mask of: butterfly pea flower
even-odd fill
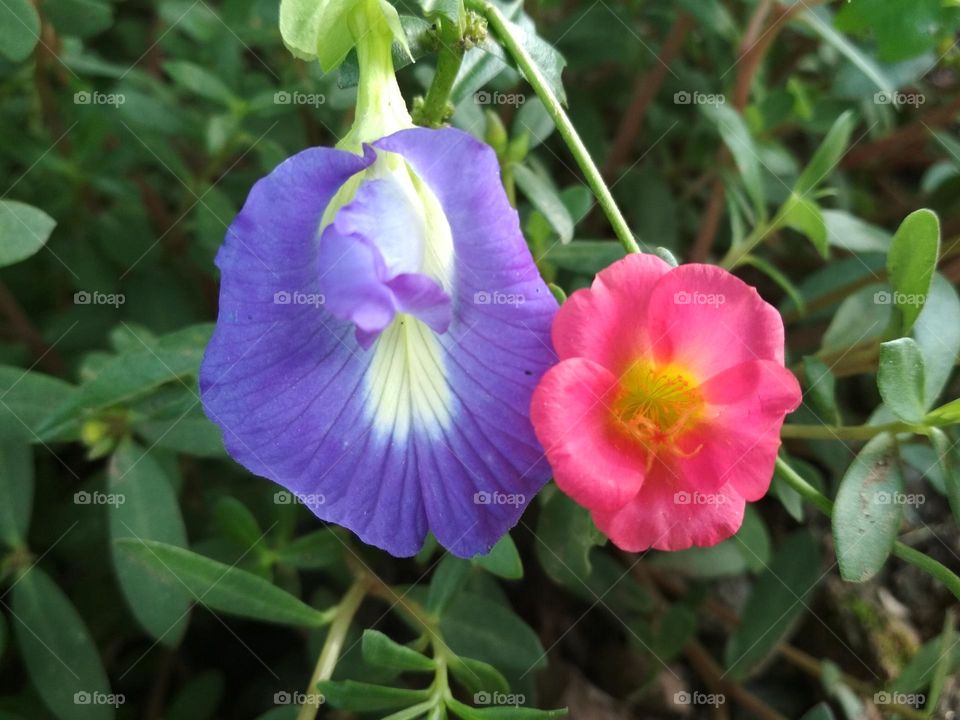
[[[561,490],[590,511],[596,526],[626,551],[674,550],[715,544],[735,534],[742,522],[746,502],[758,500],[767,492],[780,442],[780,429],[786,414],[797,408],[802,397],[796,377],[784,367],[784,332],[781,317],[755,290],[720,267],[692,264],[672,268],[654,255],[633,254],[600,271],[590,288],[577,291],[560,307],[551,332],[560,362],[547,372],[537,388],[532,403],[532,419]]]
[[[218,321],[201,368],[201,395],[207,415],[222,428],[226,450],[250,471],[280,484],[320,518],[349,528],[365,542],[404,557],[418,552],[429,530],[452,553],[464,557],[487,552],[515,523],[550,474],[528,416],[534,387],[553,360],[549,328],[558,306],[537,270],[501,183],[498,161],[490,148],[460,130],[414,128],[392,73],[389,23],[375,14],[350,18],[356,30],[361,71],[356,123],[338,148],[310,148],[291,157],[254,185],[216,258],[221,277]]]

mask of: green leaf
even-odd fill
[[[883,92],[892,94],[896,89],[896,85],[874,59],[836,30],[832,25],[832,19],[828,12],[821,8],[814,8],[800,14],[798,18],[822,38],[825,42],[833,47],[842,54]]]
[[[741,615],[741,621],[728,642],[725,653],[726,666],[733,677],[743,679],[767,657],[784,638],[810,602],[810,598],[820,578],[820,558],[816,543],[806,531],[797,531],[786,538],[776,551],[767,570],[760,575],[752,590]]]
[[[436,616],[442,615],[459,594],[464,586],[472,568],[471,563],[462,559],[448,554],[444,556],[435,570],[429,587],[427,603],[427,609]]]
[[[827,703],[823,702],[815,706],[801,717],[800,720],[835,720],[835,716],[831,708]]]
[[[363,658],[369,663],[376,666],[404,671],[425,672],[434,672],[436,665],[434,660],[410,648],[395,642],[383,633],[372,629],[367,629],[363,631],[362,644],[362,650]]]
[[[458,716],[466,720],[547,720],[567,716],[567,709],[549,710],[541,710],[532,708],[513,706],[497,706],[481,708],[470,707],[451,698],[447,700],[447,706]]]
[[[828,244],[853,253],[877,252],[886,254],[889,250],[892,237],[888,232],[878,227],[865,222],[842,210],[822,209],[821,213],[826,226]]]
[[[186,531],[176,496],[162,468],[154,457],[129,439],[120,443],[111,459],[108,470],[109,491],[123,501],[108,507],[111,540],[127,538],[162,542],[172,546],[185,547],[187,543]],[[176,587],[157,579],[155,574],[127,554],[120,552],[116,544],[111,544],[113,563],[122,592],[132,613],[148,633],[166,646],[175,647],[182,639],[189,621],[190,600],[181,587]]]
[[[447,644],[456,654],[479,659],[492,665],[506,674],[512,671],[527,673],[546,667],[546,654],[537,636],[529,626],[509,608],[487,598],[468,592],[462,592],[441,619],[441,632]]]
[[[67,402],[48,418],[37,431],[44,438],[57,432],[63,424],[81,414],[92,413],[112,405],[130,401],[144,395],[169,382],[183,383],[185,378],[196,376],[203,353],[213,329],[212,325],[203,324],[187,327],[160,338],[154,342],[144,342],[138,347],[122,353],[105,364],[93,378],[83,383]]]
[[[823,258],[829,257],[829,249],[827,227],[820,207],[814,202],[793,192],[779,212],[779,223],[805,235],[813,244]]]
[[[856,117],[850,110],[840,115],[834,123],[808,165],[803,171],[794,186],[794,193],[802,197],[815,190],[833,171],[840,161],[849,145],[852,133],[856,123]]]
[[[472,559],[473,563],[500,577],[513,580],[522,578],[524,573],[523,566],[519,553],[509,533],[501,538],[488,554],[481,556],[477,556]]]
[[[863,582],[871,578],[883,566],[895,542],[902,514],[902,505],[899,500],[903,492],[903,480],[897,455],[895,439],[888,432],[874,437],[856,457],[841,481],[833,511],[832,522],[837,557],[842,578],[852,582]]]
[[[923,423],[929,425],[946,426],[960,423],[960,399],[956,399],[933,410],[924,417]]]
[[[427,699],[430,694],[430,689],[414,690],[388,687],[350,680],[340,681],[328,681],[319,682],[318,688],[325,698],[325,703],[339,709],[366,712],[389,710],[407,707]]]
[[[509,692],[509,684],[505,677],[495,668],[489,664],[472,658],[453,656],[450,661],[449,668],[456,680],[471,694],[480,693]]]
[[[625,256],[625,250],[619,242],[607,240],[574,240],[566,245],[556,244],[545,253],[543,258],[559,268],[584,275],[591,276]]]
[[[773,280],[790,298],[800,313],[805,315],[806,311],[805,302],[799,290],[787,276],[774,265],[763,258],[755,255],[747,255],[743,257],[742,262],[753,266],[760,270]]]
[[[16,201],[8,200],[0,200],[0,267],[14,264],[32,256],[44,246],[57,223],[41,209]],[[0,4],[0,25],[2,25],[3,8]],[[15,0],[15,5],[23,0]]]
[[[12,439],[22,439],[27,442],[37,442],[37,432],[42,423],[53,411],[67,402],[75,390],[74,386],[50,376],[16,367],[0,366],[0,437]]]
[[[0,543],[10,548],[25,547],[27,534],[30,524],[34,490],[34,468],[32,448],[17,440],[0,440]]]
[[[938,468],[942,471],[944,490],[946,494],[955,519],[960,525],[960,470],[957,466],[956,456],[953,451],[954,443],[946,433],[938,428],[929,428],[930,440],[936,455]]]
[[[429,17],[441,16],[445,17],[455,24],[460,24],[461,20],[464,15],[463,0],[421,0],[421,4],[424,16]]]
[[[749,130],[742,116],[730,106],[716,104],[705,104],[700,106],[701,110],[716,127],[723,141],[732,154],[747,192],[751,199],[758,215],[764,216],[766,202],[759,154]]]
[[[229,106],[237,102],[237,98],[219,77],[200,66],[190,62],[177,60],[164,63],[162,67],[178,86],[200,96]]]
[[[559,237],[562,243],[568,243],[573,239],[574,222],[567,208],[556,191],[547,180],[523,165],[515,164],[512,168],[517,185],[533,205],[537,209],[544,215]]]
[[[925,379],[924,403],[927,408],[933,406],[949,379],[955,367],[960,349],[960,298],[952,284],[941,275],[936,274],[931,285],[929,294],[913,329],[913,335],[924,357]]]
[[[214,508],[214,519],[221,533],[245,550],[258,546],[262,539],[262,532],[256,519],[253,514],[243,503],[233,497],[225,496],[219,499]]]
[[[917,423],[921,422],[925,414],[926,408],[924,404],[924,360],[916,341],[910,338],[901,338],[881,344],[879,354],[879,366],[877,378],[878,389],[885,404],[895,415],[906,422]]]
[[[155,541],[142,541],[126,538],[115,541],[118,551],[127,554],[159,580],[170,583],[174,588],[180,588],[196,601],[215,611],[275,623],[307,627],[322,627],[330,621],[327,614],[310,607],[292,595],[254,574],[219,562],[182,548]]]
[[[210,720],[217,717],[217,710],[223,698],[225,684],[223,674],[218,671],[206,671],[192,676],[175,695],[165,709],[163,716],[163,720]]]
[[[941,23],[941,0],[858,0],[841,6],[835,20],[837,29],[850,33],[869,34],[876,38],[880,60],[893,63],[910,59],[936,48],[938,37],[936,29]]]
[[[30,678],[40,697],[54,715],[63,720],[109,720],[114,717],[114,706],[105,702],[112,697],[109,683],[96,647],[82,619],[69,599],[40,568],[33,566],[22,575],[11,590],[15,635],[20,653]],[[89,702],[94,693],[100,702]]]
[[[590,553],[592,548],[603,543],[605,539],[594,524],[589,512],[556,488],[543,505],[538,521],[536,536],[537,542],[535,548],[540,565],[553,581],[563,586],[582,586],[591,572]]]
[[[927,299],[939,255],[940,239],[940,225],[937,214],[925,209],[914,212],[905,219],[894,236],[888,256],[887,265],[890,282],[894,290],[893,302],[901,314],[900,336],[910,332]]]
[[[40,37],[40,18],[33,4],[28,0],[5,0],[0,6],[0,54],[13,63],[22,62],[30,56]],[[5,237],[0,231],[0,241]]]
[[[274,551],[277,560],[300,569],[316,569],[330,566],[344,554],[345,548],[344,542],[338,538],[334,529],[326,528],[305,535]]]
[[[113,12],[110,3],[98,0],[47,0],[42,7],[47,18],[61,34],[81,38],[91,37],[109,28],[113,23]]]
[[[803,361],[806,394],[806,398],[820,421],[829,425],[840,425],[842,420],[836,400],[836,379],[827,365],[814,356],[804,356]]]

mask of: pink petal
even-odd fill
[[[644,309],[657,280],[672,270],[668,264],[652,254],[630,254],[598,273],[591,287],[574,292],[561,307],[554,321],[552,332],[554,346],[561,360],[576,357],[590,358],[610,369],[619,368],[634,358],[645,334],[644,324],[645,320]]]
[[[662,362],[673,362],[686,368],[705,381],[726,369],[752,360],[773,360],[782,365],[784,357],[784,334],[782,320],[777,310],[763,300],[755,289],[719,267],[710,265],[688,264],[674,269],[660,279],[650,296],[644,321],[648,323],[650,336],[655,342],[655,357]]]
[[[773,474],[773,469],[780,442],[780,429],[786,414],[796,409],[802,399],[798,381],[790,371],[772,361],[751,361],[728,369],[717,375],[702,387],[711,416],[704,426],[691,434],[685,444],[689,447],[701,444],[700,450],[687,458],[678,458],[675,463],[675,471],[686,480],[687,486],[709,492],[729,484],[748,501],[754,501],[766,494]]]
[[[659,462],[655,462],[642,487],[635,497],[622,508],[610,511],[593,510],[592,516],[597,527],[608,536],[615,545],[628,552],[640,552],[651,548],[670,551],[680,550],[695,546],[710,546],[730,537],[737,531],[742,523],[745,501],[730,485],[708,493],[684,488],[681,480],[666,466]]]
[[[531,408],[531,417],[537,437],[544,447],[558,486],[575,501],[588,508],[609,510],[622,506],[635,495],[643,482],[645,462],[642,454],[635,444],[618,433],[612,425],[610,405],[617,388],[617,378],[605,368],[590,359],[576,358],[560,362],[546,373],[534,393]]]

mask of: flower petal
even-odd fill
[[[538,272],[520,230],[517,212],[510,206],[499,178],[499,165],[491,148],[456,129],[429,130],[417,128],[400,132],[376,142],[374,147],[401,155],[439,203],[451,230],[454,248],[452,293],[453,318],[447,333],[435,337],[442,350],[442,368],[454,402],[451,422],[437,432],[417,434],[417,457],[423,467],[431,469],[423,475],[424,497],[430,527],[440,542],[456,554],[466,556],[486,551],[519,520],[524,508],[551,475],[530,423],[529,410],[534,387],[554,359],[549,332],[557,305]]]
[[[563,361],[548,371],[535,391],[531,408],[531,417],[539,439],[544,446],[558,486],[575,501],[590,509],[612,510],[621,507],[635,495],[643,482],[645,461],[638,445],[617,433],[612,426],[610,405],[617,390],[618,379],[604,367],[589,359],[575,358]]]
[[[701,442],[701,450],[690,457],[678,460],[678,473],[688,478],[687,487],[710,490],[729,484],[748,501],[756,501],[767,492],[773,473],[773,469],[780,443],[780,430],[786,414],[796,409],[801,401],[801,392],[798,381],[790,371],[773,361],[752,361],[727,369],[716,376],[703,386],[704,397],[709,406],[712,417],[690,442]]]
[[[687,264],[673,269],[659,280],[650,296],[646,319],[650,335],[655,341],[654,353],[657,360],[681,365],[705,381],[726,369],[752,360],[773,360],[782,365],[784,358],[784,333],[782,320],[777,310],[763,300],[755,289],[721,268],[711,265]]]
[[[561,307],[553,326],[553,342],[560,358],[584,357],[592,359],[611,369],[620,368],[637,355],[646,334],[644,326],[646,304],[657,281],[672,269],[668,264],[653,254],[629,254],[598,273],[590,288],[579,290],[572,294]]]
[[[710,546],[732,536],[742,524],[745,501],[729,484],[711,493],[684,489],[671,469],[659,462],[655,462],[643,485],[634,498],[621,508],[610,511],[593,510],[592,516],[597,527],[608,536],[615,545],[628,552],[640,552],[651,548],[670,551],[680,550],[695,546]]]

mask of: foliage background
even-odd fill
[[[0,542],[0,718],[190,718],[296,717],[276,694],[304,689],[326,631],[316,613],[341,599],[358,562],[436,612],[445,639],[457,654],[489,662],[531,706],[569,707],[572,718],[800,717],[821,701],[812,717],[892,717],[886,700],[901,702],[900,717],[944,717],[960,708],[960,650],[951,625],[957,601],[943,585],[895,559],[864,585],[840,581],[829,524],[778,479],[769,497],[751,509],[739,536],[713,549],[629,557],[602,543],[583,512],[553,490],[545,491],[492,559],[459,564],[430,546],[414,560],[397,560],[352,542],[232,463],[199,406],[195,373],[217,309],[214,253],[253,182],[302,147],[334,144],[351,124],[355,63],[328,75],[291,57],[280,40],[274,0],[41,0],[0,0]],[[737,271],[784,311],[789,356],[811,390],[795,422],[857,425],[882,414],[876,382],[880,340],[890,339],[885,262],[893,233],[909,212],[927,206],[939,214],[944,235],[931,297],[914,332],[928,369],[942,377],[941,403],[958,395],[952,371],[960,344],[960,304],[957,300],[960,167],[957,6],[938,0],[854,0],[850,3],[689,0],[667,3],[594,1],[503,6],[518,22],[536,25],[544,62],[563,75],[570,115],[642,242],[667,248],[682,260],[742,260],[730,245],[757,240],[757,251]],[[529,242],[545,276],[570,292],[622,253],[547,113],[515,69],[477,47],[454,88],[455,124],[488,139],[498,151]],[[956,484],[952,429],[947,453],[915,438],[898,447],[909,503],[890,531],[955,571],[960,570],[960,536],[946,496]],[[363,604],[333,677],[417,688],[422,679],[371,665],[358,642],[362,628],[376,628],[404,643],[418,635],[389,602]],[[862,441],[791,440],[786,446],[802,476],[833,498]],[[193,565],[198,579],[179,585],[135,548],[141,538],[182,546],[251,575]],[[399,70],[406,97],[422,94],[432,77],[431,35],[422,7],[400,2],[419,62]],[[778,216],[830,129],[837,128],[831,162],[818,168],[800,211]],[[78,703],[74,692],[97,688],[124,696],[118,707]],[[720,708],[678,701],[677,692],[723,694]],[[330,703],[320,715],[349,717]]]

